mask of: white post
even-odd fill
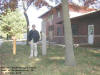
[[[45,21],[43,19],[42,26],[42,55],[46,55],[47,51],[46,42],[46,28]]]

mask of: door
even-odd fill
[[[94,25],[88,25],[88,42],[89,44],[93,44],[94,42]]]

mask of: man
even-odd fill
[[[38,54],[37,47],[37,42],[39,41],[40,35],[39,37],[39,32],[34,28],[37,26],[33,25],[32,26],[32,30],[29,32],[28,39],[31,49],[30,56],[29,58],[33,57],[33,54],[36,58]]]

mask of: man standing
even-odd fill
[[[37,26],[33,25],[32,26],[32,30],[29,32],[28,39],[31,49],[30,56],[29,58],[33,57],[33,54],[36,58],[38,54],[37,47],[37,42],[39,41],[40,35],[39,37],[39,32],[34,28]]]

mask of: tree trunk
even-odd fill
[[[47,53],[46,40],[46,28],[45,21],[43,21],[42,24],[42,55],[46,55]]]
[[[16,55],[16,36],[12,36],[13,42],[13,55]]]
[[[66,65],[71,66],[75,66],[76,64],[74,55],[73,46],[72,33],[71,24],[69,16],[68,2],[68,0],[62,0],[63,16],[64,24],[64,32],[65,44],[66,49],[65,47],[66,51],[65,49],[66,53],[65,51],[66,54],[65,55],[65,61]]]
[[[28,39],[29,27],[28,29],[29,24],[29,20],[28,16],[26,12],[24,12],[24,15],[26,19],[27,25],[27,40],[26,44],[28,45]]]

